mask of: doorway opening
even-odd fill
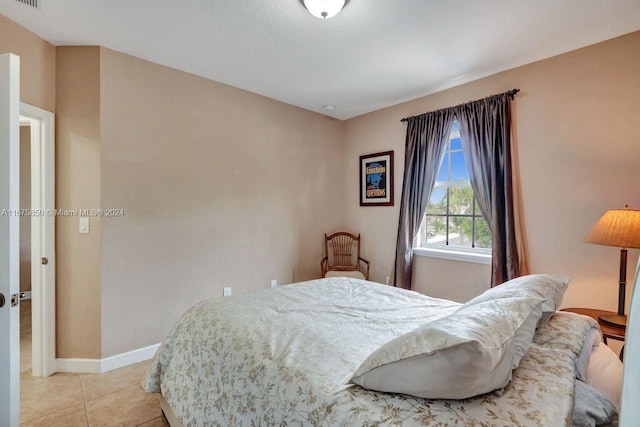
[[[32,371],[32,332],[31,327],[32,321],[31,298],[31,216],[25,215],[19,217],[20,227],[20,307],[20,372]],[[31,121],[20,116],[20,130],[19,134],[20,154],[20,212],[30,212],[31,208]]]
[[[46,377],[56,372],[55,343],[55,166],[54,114],[21,102],[20,107],[20,180],[26,184],[21,184],[20,221],[20,264],[21,278],[20,289],[21,305],[20,309],[21,325],[25,325],[24,332],[21,327],[21,371],[31,369],[33,376]]]

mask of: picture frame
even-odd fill
[[[360,206],[394,206],[394,178],[393,174],[394,158],[394,151],[387,151],[360,156]]]

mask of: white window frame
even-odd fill
[[[490,250],[491,249],[468,248],[458,247],[447,247],[441,246],[439,247],[415,247],[413,250],[414,255],[426,257],[450,260],[491,265],[492,256]],[[482,251],[489,251],[488,253]]]
[[[490,248],[473,248],[450,245],[427,243],[421,242],[422,228],[425,224],[424,220],[425,214],[420,229],[415,238],[413,253],[415,255],[443,259],[484,264],[491,264],[492,256],[492,252]],[[469,180],[460,180],[456,181],[440,181],[435,184],[434,189],[445,187],[464,186],[471,185]],[[451,140],[460,138],[459,130],[452,130],[447,144],[451,144]],[[449,145],[443,156],[448,152],[452,152]],[[447,161],[451,162],[451,156],[449,156]],[[443,164],[441,159],[440,164]]]

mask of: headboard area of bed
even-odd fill
[[[620,427],[627,427],[636,426],[640,417],[640,372],[640,259],[639,259],[635,274],[628,322],[627,326],[625,347],[622,401],[620,417]]]

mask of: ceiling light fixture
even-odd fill
[[[345,4],[345,0],[303,0],[303,2],[308,11],[314,16],[321,19],[327,19],[332,17],[336,15],[341,11]]]

